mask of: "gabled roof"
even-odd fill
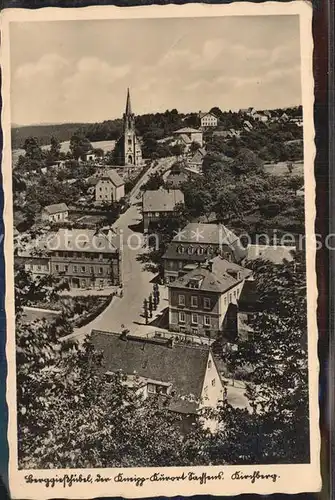
[[[200,285],[195,289],[207,292],[224,293],[245,279],[241,276],[237,279],[230,275],[227,271],[227,267],[224,260],[219,257],[218,259],[213,259],[217,262],[212,262],[212,270],[205,265],[201,267],[201,265],[167,285],[168,287],[174,289],[193,289],[190,285],[192,283],[196,280]]]
[[[172,244],[178,243],[195,244],[203,244],[221,246],[228,245],[234,253],[235,259],[239,262],[246,256],[246,249],[243,248],[238,237],[230,230],[222,224],[210,224],[198,222],[194,222],[190,223],[173,238]]]
[[[216,115],[214,113],[208,112],[200,112],[199,115],[200,119],[208,115],[214,117],[216,119],[218,119]]]
[[[47,239],[46,246],[49,251],[74,251],[87,252],[112,253],[116,252],[117,248],[115,244],[112,240],[112,235],[99,232],[98,233],[92,229],[66,229],[60,228],[58,232]]]
[[[66,204],[64,203],[60,203],[58,204],[54,204],[46,206],[43,210],[44,210],[50,215],[62,212],[65,212],[69,210]]]
[[[246,260],[252,260],[261,259],[265,261],[269,261],[275,264],[279,264],[286,260],[290,262],[294,259],[292,254],[297,248],[293,246],[275,245],[252,245],[252,244],[248,246],[247,251]]]
[[[190,160],[191,162],[196,160],[198,158],[201,162],[202,158],[206,155],[206,149],[204,148],[200,148],[196,150],[194,154]]]
[[[201,130],[199,130],[189,127],[186,127],[179,129],[173,132],[175,134],[180,134],[197,133],[202,133]]]
[[[102,366],[104,371],[113,373],[121,371],[126,375],[135,375],[139,377],[172,384],[173,390],[181,397],[189,396],[196,400],[200,399],[207,366],[209,351],[208,347],[192,346],[181,344],[176,344],[172,347],[165,343],[151,339],[146,339],[133,337],[122,339],[119,334],[96,330],[92,330],[91,341],[96,349],[103,352]],[[197,402],[186,401],[181,398],[176,398],[179,400],[171,402],[170,409],[176,411],[184,413],[195,413],[198,407]]]
[[[158,190],[149,190],[144,192],[142,201],[143,205],[143,212],[160,211],[173,211],[178,203],[184,203],[184,195],[181,191],[177,189],[173,189],[169,190],[160,189]]]

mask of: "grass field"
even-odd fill
[[[277,162],[279,163],[269,164],[264,164],[264,169],[267,173],[278,176],[299,175],[304,175],[304,166],[302,162],[293,163],[293,167],[292,174],[290,174],[288,169],[287,166],[287,162]]]
[[[115,142],[117,142],[113,140],[108,140],[110,141],[101,141],[93,142],[91,143],[93,148],[99,148],[103,149],[105,153],[108,151],[113,150],[115,146]],[[16,149],[12,151],[13,166],[14,165],[15,165],[19,156],[24,154],[25,153],[23,149]],[[65,142],[61,142],[61,151],[65,153],[67,153],[69,149],[69,147],[70,141],[63,141]],[[42,149],[46,149],[50,147],[50,146],[45,145],[47,146],[42,146]]]

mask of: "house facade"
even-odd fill
[[[201,173],[202,169],[203,160],[206,154],[206,152],[205,148],[199,148],[195,153],[188,158],[187,162],[189,167],[193,169],[199,173]]]
[[[99,171],[96,177],[92,178],[91,182],[95,187],[95,202],[114,202],[119,200],[124,197],[125,193],[124,182],[118,173],[112,169],[103,171]]]
[[[200,110],[199,114],[200,124],[202,128],[217,127],[218,123],[218,119],[213,113],[207,112],[201,112]]]
[[[54,204],[44,207],[42,211],[41,217],[43,221],[54,222],[61,222],[68,221],[69,211],[69,210],[68,206],[64,203],[60,203],[58,204]]]
[[[212,261],[199,265],[190,271],[183,274],[176,280],[169,284],[169,330],[178,332],[206,336],[215,336],[224,330],[226,317],[228,310],[232,305],[236,306],[244,285],[245,280],[251,276],[251,271],[219,257],[215,257]]]
[[[91,340],[96,350],[103,354],[101,371],[106,374],[106,379],[113,374],[121,371],[127,378],[125,384],[148,398],[158,394],[167,401],[167,410],[182,415],[184,423],[190,424],[197,419],[201,420],[204,426],[213,431],[216,431],[216,423],[201,416],[201,410],[208,408],[217,409],[224,397],[222,381],[213,355],[209,347],[190,345],[174,342],[170,339],[146,339],[126,334],[126,335],[93,330],[91,334]]]
[[[189,127],[184,127],[174,132],[175,139],[177,144],[181,144],[185,149],[186,154],[190,149],[190,147],[193,142],[198,143],[202,148],[203,144],[203,134],[201,130],[196,129]]]
[[[184,194],[178,189],[161,189],[157,190],[148,190],[143,193],[142,202],[143,226],[146,233],[149,229],[151,224],[158,221],[162,217],[167,217],[172,216],[175,212],[176,206],[181,203],[184,203]]]
[[[43,248],[32,245],[23,252],[19,252],[17,260],[24,265],[25,269],[31,272],[34,277],[50,274],[68,283],[71,288],[88,288],[97,289],[121,285],[121,256],[119,250],[113,242],[111,234],[98,233],[94,230],[86,229],[59,229],[57,233],[51,234],[43,244]]]
[[[238,237],[224,225],[220,224],[190,223],[177,235],[172,240],[163,256],[164,268],[164,278],[167,283],[172,282],[178,278],[185,267],[199,264],[218,255],[220,255],[229,261],[237,263],[242,262],[246,255],[246,249],[242,246]]]

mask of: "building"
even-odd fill
[[[202,128],[215,127],[218,125],[218,119],[213,113],[207,112],[201,112],[200,110],[199,114],[200,124]]]
[[[97,154],[93,151],[92,150],[83,154],[81,158],[80,157],[80,161],[87,162],[95,162],[101,160],[101,156]]]
[[[286,261],[291,262],[294,258],[294,253],[296,249],[296,246],[276,245],[257,245],[251,244],[247,246],[246,260],[250,261],[260,259],[271,262],[275,264],[280,264]]]
[[[193,169],[200,173],[202,170],[202,166],[203,160],[206,154],[206,152],[205,148],[199,148],[195,153],[188,158],[187,163],[188,161],[188,166]]]
[[[198,143],[202,148],[203,144],[203,134],[201,130],[196,129],[189,127],[184,127],[174,132],[176,139],[176,143],[181,145],[185,147],[185,152],[188,152],[192,143]]]
[[[143,193],[142,204],[143,223],[144,231],[148,231],[150,224],[158,220],[162,217],[170,217],[173,215],[178,204],[184,203],[184,194],[178,189],[171,189],[167,190],[163,189],[157,190],[148,190]]]
[[[43,241],[36,242],[18,253],[18,261],[24,264],[26,270],[31,271],[34,277],[44,274],[50,274],[67,282],[71,288],[104,288],[110,286],[117,286],[121,284],[120,269],[120,253],[113,240],[114,235],[110,232],[106,234],[89,229],[59,229],[57,233],[50,235]]]
[[[190,223],[177,235],[172,240],[163,256],[164,266],[164,277],[166,282],[172,282],[178,277],[180,272],[186,265],[203,263],[217,255],[221,255],[228,261],[239,263],[245,258],[247,252],[236,235],[222,224]]]
[[[169,329],[173,331],[188,333],[205,336],[215,336],[224,330],[228,308],[232,305],[237,306],[238,299],[241,293],[246,279],[251,276],[253,272],[218,256],[203,264],[194,264],[186,267],[194,267],[187,272],[183,271],[181,276],[169,284]]]
[[[91,334],[91,340],[96,350],[102,353],[102,369],[107,378],[113,374],[120,372],[127,377],[126,384],[142,394],[146,398],[159,394],[168,400],[167,410],[183,415],[184,429],[199,417],[199,412],[206,408],[215,408],[219,406],[224,396],[222,381],[213,355],[209,347],[182,344],[174,342],[170,339],[145,339],[130,335],[93,330]],[[215,423],[203,419],[203,423],[211,429],[215,431]]]
[[[54,204],[44,207],[41,214],[42,220],[50,222],[61,222],[68,221],[69,210],[67,205],[64,203],[60,203],[58,204]]]
[[[243,127],[246,131],[251,131],[253,129],[253,125],[249,122],[251,121],[246,120],[245,122],[244,120]]]
[[[132,111],[129,88],[128,87],[125,112],[123,115],[123,132],[121,136],[118,140],[115,147],[114,154],[115,158],[117,159],[119,164],[124,166],[129,165],[137,166],[142,164],[142,153],[140,141],[136,133],[135,124],[135,115]]]
[[[105,169],[98,171],[98,174],[89,179],[89,183],[94,186],[95,200],[98,202],[111,202],[118,201],[124,197],[125,193],[124,186],[124,182],[118,173],[113,169]]]

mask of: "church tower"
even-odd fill
[[[127,91],[127,96],[125,112],[123,115],[123,157],[123,165],[139,165],[142,160],[141,147],[138,138],[136,137],[135,124],[135,116],[132,111],[129,87]]]

